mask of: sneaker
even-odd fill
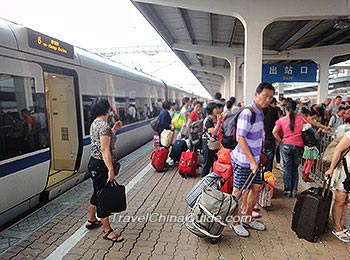
[[[241,223],[243,227],[254,229],[260,231],[262,231],[266,229],[266,226],[262,223],[255,220],[249,223],[245,223],[243,222]]]
[[[250,235],[249,231],[241,224],[236,225],[230,224],[230,227],[238,236],[247,237]]]
[[[169,167],[170,166],[173,166],[174,164],[174,160],[172,159],[171,158],[168,162]]]
[[[291,191],[285,191],[287,190],[283,191],[284,196],[288,197],[289,199],[291,195]]]
[[[277,163],[275,168],[278,170],[283,171],[283,170],[282,166],[278,163]]]
[[[344,230],[337,232],[334,230],[333,229],[332,234],[335,236],[341,241],[345,243],[349,243],[350,242],[350,238],[347,234],[347,230]]]
[[[297,196],[297,191],[293,191],[292,193],[291,191],[289,198],[296,198]]]

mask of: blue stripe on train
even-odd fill
[[[0,178],[10,174],[30,167],[43,162],[50,160],[50,151],[45,152],[33,155],[20,159],[7,163],[0,165]],[[126,126],[120,129],[117,133],[117,135],[119,135],[133,130],[144,126],[149,124],[152,119],[145,121]],[[86,146],[91,144],[91,140],[89,136],[88,138],[83,139],[83,146]]]
[[[41,153],[33,155],[14,161],[1,165],[0,166],[0,177],[2,177],[21,170],[46,161],[50,159],[50,151],[46,151]]]

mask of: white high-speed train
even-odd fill
[[[149,107],[154,103],[168,100],[180,104],[183,97],[193,95],[173,86],[166,85],[163,81],[150,76],[124,67],[61,41],[22,26],[0,20],[0,231],[3,224],[31,208],[60,194],[88,177],[86,168],[90,153],[89,127],[91,122],[90,113],[92,101],[99,96],[106,96],[125,124],[119,131],[116,150],[120,158],[152,139],[153,133],[150,127],[145,104]],[[128,108],[132,104],[138,112],[136,118],[128,118]]]

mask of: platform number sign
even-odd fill
[[[317,64],[263,64],[262,73],[262,81],[265,82],[316,82],[317,68]]]
[[[62,56],[67,58],[74,59],[74,46],[59,40],[46,35],[40,33],[30,29],[26,29],[28,30],[28,43],[30,47],[36,49],[50,53]]]

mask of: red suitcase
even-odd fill
[[[186,152],[182,152],[181,155],[178,167],[178,171],[180,175],[184,177],[191,176],[196,176],[197,162],[197,153],[196,153],[192,151],[188,151]]]
[[[154,168],[159,172],[164,171],[165,162],[166,162],[168,156],[169,150],[168,148],[164,147],[157,147],[155,151],[152,152],[151,157],[151,163]]]
[[[230,194],[232,194],[233,188],[233,168],[231,164],[224,164],[217,161],[215,161],[213,165],[213,172],[221,176],[225,179],[225,183],[224,184],[220,190],[223,192]]]

